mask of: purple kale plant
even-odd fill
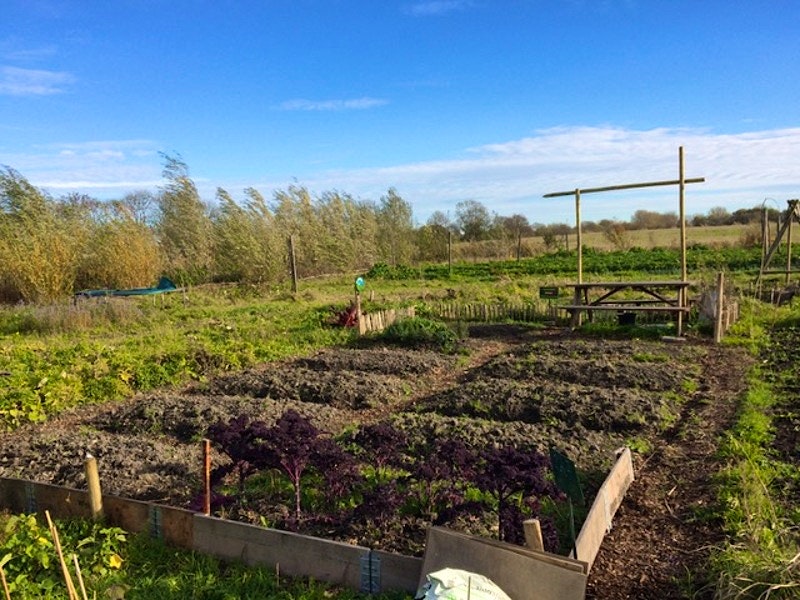
[[[214,470],[212,483],[217,484],[233,471],[237,474],[240,494],[244,491],[245,480],[250,476],[261,471],[274,470],[286,476],[291,484],[293,492],[292,510],[294,522],[299,522],[302,515],[303,479],[313,472],[323,487],[322,496],[332,500],[347,493],[356,476],[355,461],[331,439],[318,430],[309,420],[293,410],[287,410],[271,427],[260,421],[250,421],[244,416],[235,418],[226,423],[217,423],[209,429],[208,436],[218,449],[230,458],[230,463]]]
[[[362,449],[361,456],[362,460],[374,466],[379,478],[385,477],[388,468],[403,468],[407,462],[407,453],[409,441],[405,433],[385,422],[363,425],[354,436],[353,441]]]
[[[264,467],[277,469],[283,472],[288,478],[293,488],[294,494],[294,516],[299,521],[301,514],[301,505],[302,477],[307,468],[312,461],[319,443],[319,430],[307,419],[303,417],[293,410],[287,410],[278,420],[275,425],[265,431],[265,442],[262,448],[262,454],[260,458]]]
[[[496,502],[499,521],[499,536],[501,540],[519,543],[522,539],[522,522],[525,518],[521,507],[527,505],[528,509],[538,507],[538,499],[545,497],[558,497],[559,493],[555,486],[547,476],[550,464],[546,456],[533,450],[521,450],[509,445],[485,448],[482,453],[474,482],[479,489],[490,494]]]
[[[451,515],[465,503],[465,493],[468,482],[475,476],[474,468],[479,456],[474,449],[459,440],[438,440],[424,447],[415,448],[417,455],[422,457],[416,464],[411,476],[410,488],[415,494],[419,510],[425,517],[438,524],[441,520],[440,516],[444,514]]]
[[[243,493],[245,480],[261,467],[259,459],[264,432],[267,427],[263,422],[257,421],[250,422],[247,416],[243,415],[232,419],[227,423],[219,422],[209,427],[207,434],[208,439],[224,454],[230,459],[230,463],[215,468],[212,473],[212,485],[218,485],[231,473],[236,473],[239,493]]]

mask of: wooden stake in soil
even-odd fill
[[[45,511],[45,513],[49,528],[60,563],[67,588],[69,600],[79,600],[72,578],[63,555],[62,549],[57,529],[50,516],[49,511]]]
[[[86,590],[79,563],[78,558],[76,554],[72,554],[72,557],[77,577],[83,600],[88,600],[88,596]]]
[[[296,260],[294,240],[294,236],[290,235],[288,239],[288,244],[289,264],[292,283],[291,289],[293,293],[297,293],[298,289],[298,277],[296,264]]]
[[[452,232],[448,230],[448,275],[452,277]]]
[[[3,588],[5,597],[5,600],[11,600],[10,593],[6,579],[4,571],[0,564],[0,580],[2,583]]]
[[[523,526],[526,543],[527,546],[533,550],[540,551],[544,551],[543,541],[540,523],[538,519],[528,519],[523,522]]]
[[[211,479],[210,475],[211,471],[211,448],[209,439],[203,439],[203,470],[204,496],[203,511],[206,516],[211,515]]]
[[[97,461],[91,454],[87,454],[85,461],[85,473],[89,491],[90,506],[93,519],[97,521],[103,518],[103,511],[102,496],[99,477]]]
[[[719,272],[717,280],[717,294],[715,312],[714,339],[714,343],[720,343],[723,336],[723,319],[724,297],[724,272]]]

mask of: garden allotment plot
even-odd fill
[[[315,355],[230,374],[180,390],[151,393],[107,407],[92,407],[4,436],[0,458],[0,475],[83,488],[83,455],[88,451],[98,458],[105,493],[187,507],[199,494],[199,443],[212,425],[243,416],[271,425],[290,408],[351,450],[355,432],[368,423],[401,433],[410,448],[424,454],[434,441],[459,440],[473,447],[511,445],[544,453],[552,446],[569,455],[583,474],[589,497],[612,463],[616,449],[626,444],[644,452],[681,419],[682,409],[698,390],[706,346],[649,341],[585,339],[558,331],[546,332],[509,326],[474,326],[462,354],[444,354],[428,349],[412,350],[389,347],[378,341],[355,348],[327,349]],[[374,527],[374,521],[359,519],[355,509],[352,517],[333,527],[316,518],[290,524],[301,531],[406,553],[421,553],[427,526],[432,522],[480,535],[497,535],[497,518],[480,510],[467,520],[461,514],[448,521],[445,512],[406,514],[393,520],[398,525],[389,529]],[[257,524],[287,524],[288,489],[274,481],[256,480],[246,493],[218,508],[219,514]],[[214,466],[224,465],[226,459],[217,451]],[[303,498],[313,508],[315,499]]]

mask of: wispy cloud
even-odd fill
[[[374,108],[388,104],[388,100],[368,97],[352,99],[317,100],[299,99],[288,100],[282,103],[277,107],[281,110],[290,111],[331,111],[364,110]]]
[[[460,158],[389,166],[383,168],[323,172],[302,180],[313,190],[343,189],[366,197],[377,198],[392,186],[414,205],[415,216],[423,221],[435,210],[452,211],[459,200],[476,199],[498,214],[523,213],[535,222],[572,221],[572,205],[563,199],[546,200],[542,196],[546,193],[618,184],[678,179],[678,146],[685,146],[686,178],[705,177],[706,183],[689,186],[687,193],[687,212],[703,213],[713,206],[748,207],[760,203],[766,197],[795,197],[800,184],[797,158],[800,154],[800,128],[725,134],[696,129],[675,129],[631,130],[613,127],[562,127],[538,131],[529,137],[467,149]],[[651,189],[592,195],[585,200],[584,218],[588,220],[607,218],[628,218],[635,210],[677,211],[677,191],[671,188]]]
[[[44,188],[57,195],[74,191],[79,191],[102,196],[116,196],[135,189],[151,189],[161,184],[161,169],[157,143],[150,140],[107,140],[43,145],[32,147],[28,152],[11,155],[0,153],[0,164],[10,165],[25,176],[32,184]]]
[[[65,72],[42,70],[26,69],[3,65],[0,69],[0,95],[27,96],[51,95],[65,92],[71,84],[75,82],[75,78],[72,74]]]
[[[426,1],[417,2],[407,5],[406,11],[413,16],[433,16],[440,15],[460,10],[467,8],[470,4],[470,0],[430,0]]]
[[[700,129],[670,129],[634,130],[608,126],[604,127],[561,127],[537,131],[526,137],[464,149],[460,155],[439,160],[389,165],[380,168],[315,171],[311,164],[307,173],[289,173],[270,181],[260,180],[260,164],[251,166],[251,173],[236,181],[196,179],[201,195],[212,199],[217,185],[233,191],[253,186],[267,195],[298,182],[316,193],[340,189],[361,198],[378,199],[392,186],[413,205],[415,218],[423,223],[435,209],[452,213],[459,200],[472,199],[482,202],[488,209],[503,215],[524,214],[533,222],[573,222],[573,204],[569,198],[543,199],[544,193],[678,178],[678,146],[685,147],[686,178],[705,177],[706,183],[687,186],[686,207],[689,214],[704,213],[716,205],[732,209],[755,206],[770,196],[782,206],[785,199],[797,197],[800,181],[797,158],[800,154],[800,128],[765,130],[722,134]],[[114,140],[40,146],[25,154],[0,154],[0,164],[12,165],[34,184],[57,194],[80,191],[101,197],[116,197],[136,189],[153,189],[161,184],[161,162],[158,143],[150,140]],[[583,205],[583,219],[628,218],[637,210],[677,211],[677,189],[667,187],[587,195]],[[204,165],[192,165],[194,174],[202,171]]]
[[[8,50],[3,50],[0,55],[4,60],[13,61],[36,61],[52,57],[57,53],[57,49],[55,45],[46,45],[42,46],[29,48],[16,48]]]

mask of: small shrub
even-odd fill
[[[452,352],[457,348],[458,336],[444,322],[418,317],[414,317],[397,321],[384,330],[382,337],[386,341],[406,347],[417,348],[436,348],[446,352]]]
[[[366,278],[371,279],[402,280],[415,279],[418,275],[418,271],[406,265],[399,265],[391,266],[385,263],[377,263],[366,273]]]

